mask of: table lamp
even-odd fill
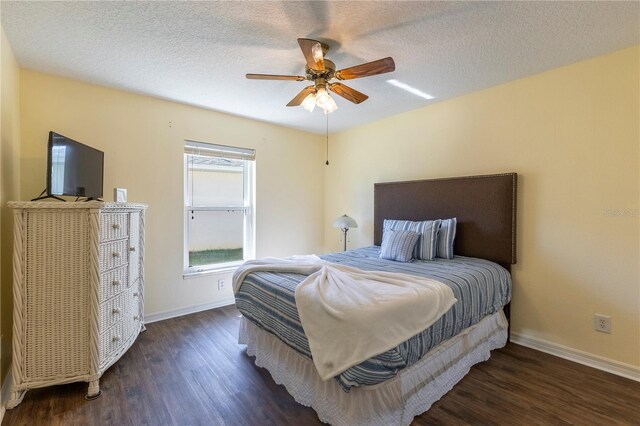
[[[347,235],[350,228],[357,228],[357,224],[355,220],[345,214],[339,217],[334,221],[333,226],[335,228],[339,228],[342,230],[344,239],[344,252],[347,248]]]

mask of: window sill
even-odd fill
[[[203,270],[183,271],[183,279],[186,279],[215,274],[220,274],[234,272],[239,265],[233,265],[231,266],[226,266],[218,268],[202,269]]]

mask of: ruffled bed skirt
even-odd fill
[[[256,357],[255,364],[268,370],[277,384],[282,384],[298,403],[313,408],[321,421],[337,426],[372,425],[409,425],[414,417],[426,411],[468,373],[472,366],[489,358],[491,350],[505,346],[507,339],[507,321],[502,311],[488,317],[432,350],[416,364],[404,369],[394,378],[374,386],[355,387],[348,393],[344,392],[334,379],[322,381],[319,376],[312,361],[288,346],[276,337],[242,317],[239,334],[239,344],[247,344],[247,354]]]

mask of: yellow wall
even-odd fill
[[[324,170],[322,137],[312,134],[220,113],[29,71],[23,70],[21,76],[22,143],[21,198],[28,199],[37,195],[45,186],[47,143],[48,131],[53,130],[105,152],[105,200],[112,200],[114,187],[127,187],[129,201],[149,204],[146,225],[146,265],[145,311],[147,315],[161,314],[185,308],[233,299],[229,274],[183,279],[183,147],[185,139],[237,146],[256,149],[256,204],[257,218],[256,253],[258,257],[320,252],[322,248],[324,211]],[[227,289],[217,291],[217,279],[227,277]]]
[[[11,210],[6,207],[6,202],[19,197],[20,186],[19,169],[20,147],[20,126],[19,91],[20,69],[3,30],[0,27],[0,166],[0,333],[2,337],[0,344],[2,349],[0,364],[1,370],[0,383],[4,382],[11,358],[12,298],[12,257],[13,235]]]
[[[518,264],[513,267],[514,291],[512,307],[512,332],[576,349],[634,366],[640,366],[639,191],[639,133],[640,121],[639,66],[640,48],[634,47],[402,114],[337,134],[331,138],[332,163],[326,174],[325,196],[326,202],[325,239],[328,250],[339,250],[339,233],[330,226],[330,219],[346,213],[356,219],[360,227],[350,231],[351,247],[370,245],[373,239],[373,184],[377,182],[515,171],[519,173],[518,214]],[[611,314],[613,331],[610,335],[593,331],[594,313]],[[624,216],[608,216],[606,211],[620,211]]]

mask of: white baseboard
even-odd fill
[[[10,390],[12,383],[12,365],[9,365],[8,373],[2,385],[0,397],[0,425],[3,419],[6,412],[6,408],[10,395]]]
[[[541,339],[512,332],[509,337],[511,342],[537,350],[575,362],[636,381],[640,382],[640,367],[624,363],[558,344]]]
[[[221,307],[231,305],[235,303],[235,298],[233,297],[228,298],[204,304],[182,308],[145,315],[145,323],[151,323],[168,319],[190,314]]]

